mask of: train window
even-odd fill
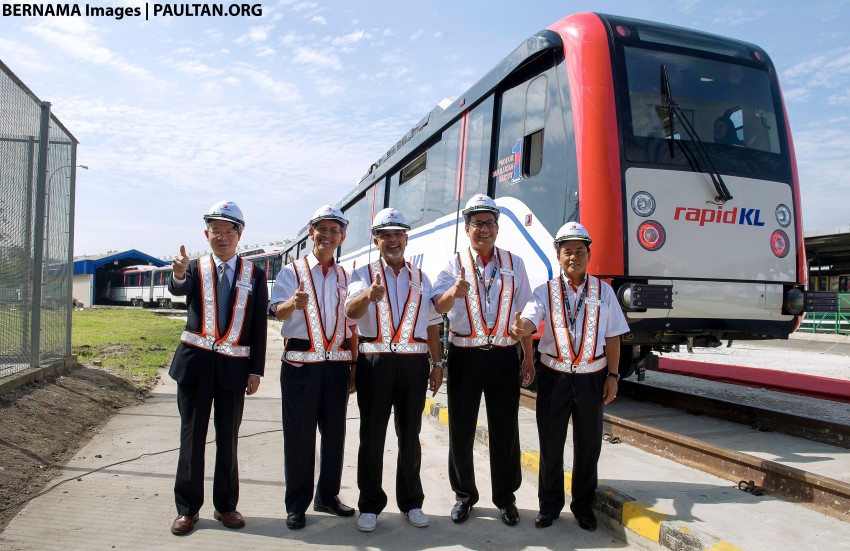
[[[850,293],[850,276],[839,276],[839,286],[838,293]]]
[[[480,193],[487,193],[489,171],[490,165],[494,100],[492,95],[472,110],[469,115],[467,125],[467,132],[466,155],[464,169],[463,191],[460,204],[464,205],[469,198]]]
[[[150,286],[151,282],[152,274],[151,272],[147,272],[143,274],[142,273],[141,282],[142,286]]]
[[[282,259],[280,255],[276,254],[271,260],[269,266],[269,270],[266,276],[270,279],[274,279],[277,275],[281,269]]]
[[[569,105],[562,106],[554,71],[554,60],[549,58],[530,68],[531,75],[504,91],[499,102],[497,156],[492,174],[496,197],[513,197],[524,203],[533,216],[532,220],[538,220],[553,234],[566,221],[567,193],[570,172],[567,168],[575,163],[575,149],[564,148],[569,142],[564,129],[569,120]],[[548,148],[552,151],[564,151],[564,154],[544,156],[542,152]],[[515,213],[519,217],[525,213]]]
[[[523,150],[525,153],[522,158],[522,171],[524,177],[533,177],[540,173],[543,160],[543,131],[542,129],[524,137]]]
[[[390,198],[391,205],[401,211],[406,217],[408,224],[413,225],[423,220],[425,209],[425,193],[429,172],[424,170],[425,162],[425,153],[402,170],[401,174],[402,178],[407,174],[408,180],[399,179],[399,184],[395,186]],[[417,169],[421,162],[423,170]]]
[[[349,223],[345,239],[341,246],[341,254],[346,254],[369,244],[370,236],[370,232],[372,213],[372,193],[367,191],[348,206],[344,212],[346,218],[348,219]]]
[[[401,174],[400,185],[404,184],[423,171],[427,168],[427,152],[421,155],[402,169]]]

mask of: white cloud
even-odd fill
[[[296,49],[293,61],[298,64],[305,65],[312,67],[326,68],[334,70],[342,70],[342,64],[339,59],[335,54],[318,51],[312,48],[304,47]]]
[[[271,76],[268,72],[257,69],[245,63],[238,63],[232,67],[232,71],[242,76],[250,81],[250,82],[271,94],[274,100],[282,102],[290,102],[300,100],[300,94],[297,86],[291,83],[280,81]]]
[[[320,25],[326,25],[327,23],[326,19],[322,16],[313,16],[310,21],[313,23]]]
[[[409,40],[412,41],[410,42],[415,41],[419,38],[424,34],[424,30],[422,29],[417,30],[414,34],[410,35]]]
[[[750,8],[740,8],[730,9],[724,5],[720,14],[715,17],[713,22],[720,25],[730,27],[740,26],[762,18],[770,12],[767,10],[758,10]]]
[[[792,82],[802,82],[808,86],[815,86],[829,88],[838,86],[850,79],[850,47],[843,47],[826,52],[820,53],[796,64],[782,73],[782,77]]]
[[[786,102],[796,102],[803,103],[807,101],[810,97],[810,90],[804,87],[798,87],[796,88],[792,88],[784,91],[783,95]]]
[[[108,48],[102,45],[98,29],[84,18],[80,17],[55,17],[41,19],[35,23],[26,27],[26,31],[34,36],[55,46],[63,52],[77,59],[96,65],[104,65],[123,73],[145,80],[152,84],[162,84],[153,74],[143,67],[129,62],[120,55],[114,53]]]
[[[352,46],[365,39],[371,38],[371,34],[363,30],[357,30],[343,36],[335,37],[331,40],[331,44],[336,47]]]

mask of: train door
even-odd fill
[[[546,56],[506,83],[508,87],[499,95],[495,156],[491,180],[494,195],[503,213],[500,223],[500,244],[518,253],[526,262],[532,286],[540,284],[557,272],[557,264],[551,245],[554,235],[565,221],[577,218],[577,184],[575,145],[568,91],[564,89],[552,58]]]

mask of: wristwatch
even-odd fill
[[[614,378],[618,381],[622,378],[621,377],[619,373],[616,373],[608,372],[606,376]]]
[[[429,363],[429,367],[438,367],[443,368],[443,360],[436,362],[429,358],[428,363]]]

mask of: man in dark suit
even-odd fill
[[[168,286],[171,294],[187,296],[187,323],[168,373],[178,384],[177,399],[181,420],[180,449],[175,485],[175,499],[178,515],[171,525],[171,532],[176,535],[189,534],[197,521],[203,500],[205,442],[207,437],[211,407],[215,404],[216,455],[213,490],[214,517],[229,528],[242,528],[246,521],[236,509],[239,495],[237,452],[238,433],[242,418],[245,394],[252,395],[257,391],[264,371],[266,344],[268,290],[265,271],[236,256],[236,249],[244,227],[243,215],[235,203],[223,201],[213,205],[204,217],[206,224],[205,234],[214,253],[189,262],[184,245],[173,261],[173,274]]]

